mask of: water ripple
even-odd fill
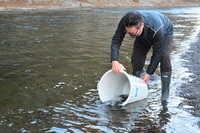
[[[183,78],[193,76],[187,69],[182,67],[181,61],[185,61],[184,59],[180,59],[180,55],[188,49],[190,43],[194,42],[199,30],[199,7],[194,8],[146,9],[149,10],[155,10],[166,14],[174,23],[174,42],[172,55],[173,71],[173,79],[171,93],[171,101],[168,108],[163,108],[160,102],[161,86],[160,82],[151,82],[149,86],[149,94],[148,98],[128,105],[119,110],[114,109],[105,104],[100,101],[96,87],[99,80],[104,73],[110,69],[110,44],[112,36],[119,21],[123,13],[129,11],[129,9],[100,9],[39,12],[28,13],[18,12],[13,14],[8,12],[1,13],[0,35],[0,43],[1,47],[0,54],[0,64],[1,104],[0,109],[1,113],[0,126],[0,132],[49,132],[57,132],[61,133],[68,132],[117,132],[121,133],[128,132],[165,132],[198,133],[199,129],[197,124],[200,120],[188,113],[194,106],[187,106],[179,107],[184,99],[177,96],[177,90],[183,82]],[[126,36],[122,47],[120,59],[127,69],[127,72],[131,73],[130,59],[132,48],[132,40]],[[150,55],[148,55],[148,61],[144,64],[149,65]],[[160,72],[156,71],[157,75]]]

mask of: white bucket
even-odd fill
[[[115,73],[111,70],[109,70],[102,76],[97,86],[100,99],[103,102],[110,101],[114,101],[118,97],[121,95],[128,95],[128,97],[122,104],[122,106],[127,105],[125,104],[131,103],[136,101],[141,100],[147,97],[148,93],[148,89],[146,83],[139,78],[135,76],[131,75],[124,71],[123,70],[122,74],[117,74]]]

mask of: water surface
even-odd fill
[[[99,98],[97,88],[97,84],[103,74],[111,68],[110,59],[110,42],[119,21],[124,13],[130,9],[90,9],[86,10],[34,11],[30,10],[26,11],[5,12],[0,12],[0,47],[0,113],[0,132],[57,132],[61,133],[68,132],[75,132],[79,133],[86,132],[117,132],[121,133],[128,132],[170,132],[190,133],[199,132],[199,128],[197,124],[199,118],[194,117],[183,108],[179,107],[183,98],[179,97],[177,91],[181,85],[183,77],[191,75],[186,68],[182,67],[180,56],[189,48],[189,44],[195,41],[195,37],[199,31],[200,18],[199,8],[178,8],[156,9],[146,9],[160,12],[168,16],[174,23],[174,45],[172,55],[173,75],[173,79],[171,91],[171,102],[168,108],[162,108],[160,101],[160,82],[151,83],[148,98],[138,102],[127,105],[122,110],[116,111],[111,109],[102,103]],[[128,73],[131,73],[131,69],[130,60],[133,40],[127,35],[121,48],[120,61],[126,68]],[[195,107],[186,107],[190,109]],[[149,60],[146,63],[148,66]],[[159,69],[157,73],[159,76]]]

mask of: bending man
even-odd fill
[[[111,53],[112,69],[115,73],[119,74],[123,73],[120,71],[123,69],[125,70],[124,66],[119,62],[119,50],[125,35],[127,32],[131,37],[135,38],[132,55],[131,60],[132,65],[133,75],[143,78],[144,82],[148,83],[150,77],[155,71],[160,62],[161,81],[162,85],[162,93],[161,100],[163,105],[166,105],[168,103],[169,95],[169,90],[171,78],[171,72],[172,72],[170,56],[171,52],[173,36],[173,25],[171,21],[165,16],[157,12],[149,11],[143,11],[139,12],[134,10],[133,12],[129,12],[123,16],[119,23],[111,42]],[[151,47],[153,50],[152,56],[150,62],[145,73],[144,67],[147,54]]]

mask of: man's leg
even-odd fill
[[[169,98],[170,85],[171,81],[171,71],[169,72],[162,72],[161,75],[162,91],[161,101],[163,106],[167,105]]]
[[[134,45],[132,55],[131,61],[132,65],[133,75],[138,76],[136,77],[140,77],[144,76],[145,72],[144,68],[143,70],[144,67],[147,54],[151,47],[151,46],[146,45],[141,42],[140,41],[136,39],[134,43]]]
[[[160,69],[161,67],[161,78],[162,88],[162,92],[161,101],[163,106],[167,105],[169,99],[169,95],[171,79],[172,68],[171,67],[171,61],[170,56],[172,48],[173,36],[167,36],[165,39],[163,53],[162,55]]]

